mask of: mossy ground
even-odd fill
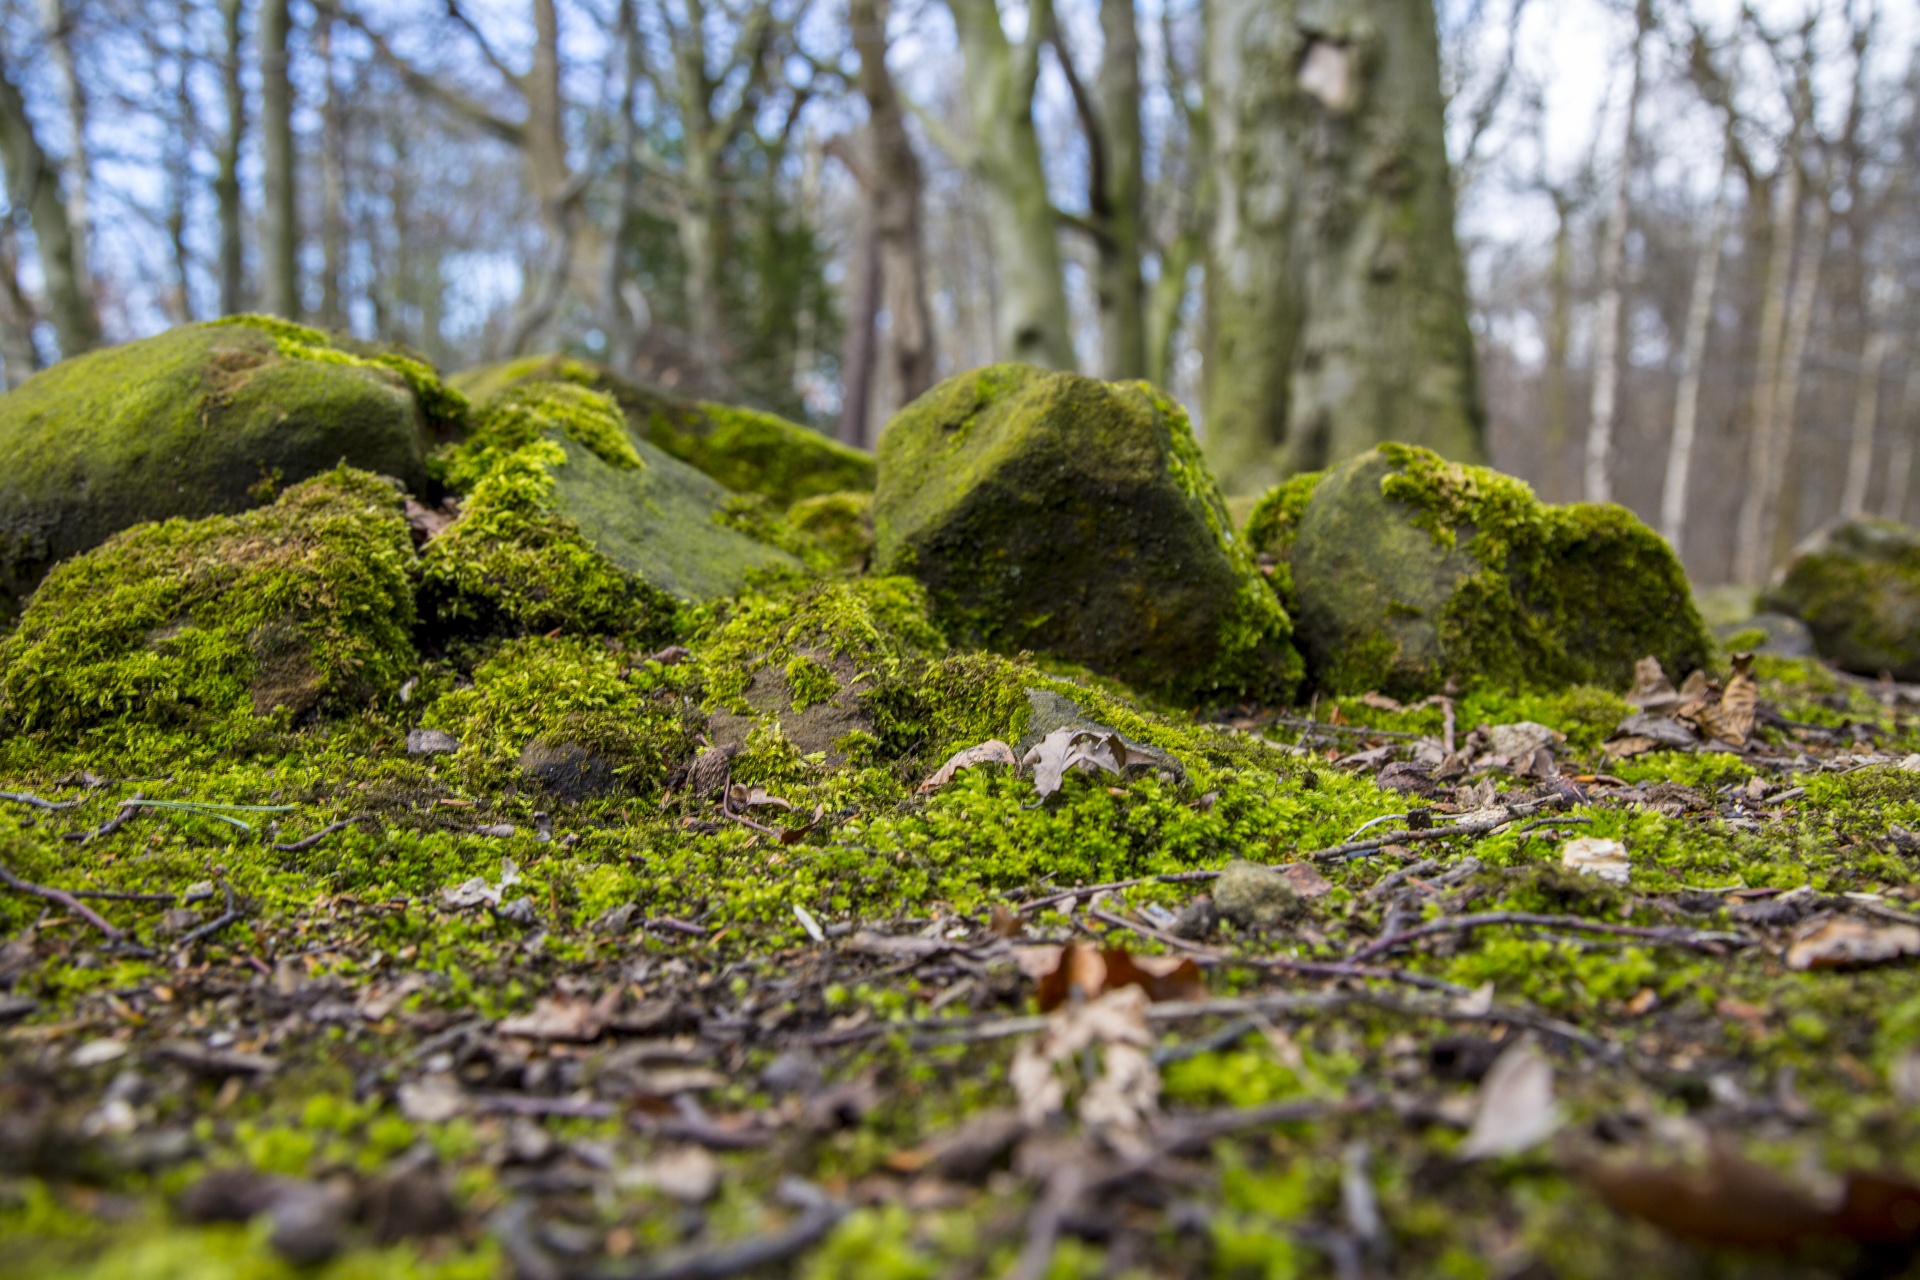
[[[1062,887],[1221,866],[1237,856],[1284,863],[1410,805],[1349,755],[1439,733],[1442,712],[1320,702],[1316,725],[1193,722],[1016,658],[951,652],[908,581],[793,578],[725,603],[677,611],[645,644],[680,643],[685,660],[611,634],[476,640],[419,661],[406,696],[391,683],[311,724],[267,724],[241,744],[161,725],[139,750],[56,732],[14,736],[0,756],[8,788],[80,800],[71,811],[0,806],[0,862],[34,884],[176,895],[204,880],[233,887],[244,918],[188,945],[178,939],[222,910],[219,895],[183,920],[166,903],[95,902],[157,954],[117,952],[68,911],[20,894],[0,894],[3,980],[35,1006],[0,1039],[0,1229],[18,1263],[44,1275],[278,1275],[265,1227],[186,1225],[171,1206],[207,1169],[236,1166],[366,1187],[397,1161],[431,1158],[459,1213],[450,1232],[385,1246],[356,1226],[325,1276],[510,1275],[503,1209],[523,1201],[612,1262],[761,1235],[791,1217],[770,1196],[783,1174],[811,1177],[854,1209],[796,1268],[805,1277],[1001,1274],[1019,1251],[1036,1184],[1004,1170],[979,1183],[916,1181],[900,1154],[1009,1099],[1007,1038],[933,1046],[915,1037],[1030,1010],[1031,987],[988,947],[988,912]],[[1288,933],[1215,937],[1227,955],[1336,960],[1379,933],[1387,907],[1366,889],[1422,856],[1481,867],[1415,911],[1515,910],[1746,933],[1756,944],[1714,953],[1552,929],[1484,928],[1392,957],[1408,973],[1472,988],[1491,980],[1501,1005],[1565,1020],[1613,1047],[1618,1061],[1550,1041],[1571,1142],[1639,1150],[1652,1134],[1715,1128],[1784,1170],[1892,1167],[1919,1175],[1920,1111],[1888,1079],[1920,1035],[1920,973],[1903,963],[1851,972],[1788,973],[1778,956],[1783,929],[1737,924],[1707,889],[1810,886],[1823,903],[1871,893],[1896,910],[1920,877],[1888,832],[1920,827],[1920,777],[1889,764],[1920,745],[1920,723],[1813,666],[1762,660],[1762,692],[1779,719],[1749,754],[1654,754],[1608,768],[1597,748],[1624,708],[1615,690],[1465,696],[1458,725],[1535,720],[1567,733],[1565,771],[1591,779],[1575,825],[1398,848],[1321,868],[1332,886]],[[1827,1274],[1844,1260],[1760,1261],[1681,1247],[1598,1206],[1555,1149],[1463,1166],[1447,1120],[1473,1090],[1434,1065],[1502,1029],[1359,1004],[1215,1040],[1225,1017],[1159,1028],[1169,1114],[1314,1098],[1353,1099],[1353,1109],[1220,1141],[1206,1157],[1177,1161],[1060,1243],[1049,1274],[1328,1276],[1343,1231],[1342,1153],[1364,1142],[1397,1276]],[[741,810],[773,835],[733,820],[679,782],[703,715],[737,708],[756,671],[775,668],[804,689],[810,661],[868,711],[874,740],[837,768],[793,748],[777,714],[761,713],[730,774],[794,805]],[[706,1114],[767,1125],[772,1146],[720,1154],[722,1189],[693,1209],[620,1175],[679,1144],[647,1129],[651,1106],[602,1081],[611,1053],[665,1034],[727,1081],[699,1095]],[[991,736],[1018,742],[1031,687],[1068,694],[1090,715],[1178,758],[1186,780],[1075,775],[1044,805],[1027,779],[995,766],[966,771],[932,795],[915,788],[949,752]],[[427,1067],[436,1036],[471,1096],[614,1102],[597,1118],[408,1120],[397,1098]],[[596,998],[612,989],[628,1009],[669,1009],[662,1031],[610,1033],[593,1046],[539,1045],[486,1030],[544,997]],[[517,774],[519,747],[540,734],[589,741],[621,762],[619,793],[572,806],[541,798]],[[831,1089],[864,1099],[822,1119],[777,1096],[760,1071],[805,1043]],[[1624,839],[1635,867],[1628,887],[1604,886],[1557,871],[1557,841],[1572,833]],[[844,949],[849,926],[906,934],[934,926],[978,951],[901,963]],[[274,1057],[271,1076],[208,1078],[169,1062],[159,1046],[181,1037]],[[442,892],[476,875],[498,883],[505,858],[520,865],[524,915],[448,907]],[[1215,995],[1342,988],[1227,962],[1208,977]],[[1034,935],[1159,948],[1090,914],[1032,915]],[[1100,912],[1123,919],[1182,905],[1201,886],[1158,882],[1108,895]],[[131,793],[203,807],[148,810],[113,833],[76,845]],[[405,733],[420,722],[455,733],[458,753],[410,758]],[[533,1166],[510,1155],[515,1124],[541,1127],[559,1147]],[[1648,792],[1661,781],[1692,787],[1705,806],[1685,813]],[[343,818],[365,819],[304,850],[273,848]],[[110,1039],[127,1053],[87,1067],[87,1047]],[[165,1157],[139,1139],[179,1133]],[[832,935],[812,941],[796,905]]]

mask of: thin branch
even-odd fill
[[[85,905],[68,891],[34,884],[19,877],[4,866],[0,864],[0,883],[18,892],[53,902],[76,915],[112,941],[142,955],[151,955],[128,934]]]
[[[1721,932],[1703,932],[1683,929],[1630,926],[1590,920],[1575,916],[1503,911],[1472,914],[1435,920],[1373,941],[1350,956],[1351,961],[1358,962],[1386,953],[1418,939],[1443,933],[1462,931],[1489,925],[1514,925],[1557,928],[1635,938],[1711,952],[1727,945],[1749,946],[1749,940],[1740,935]]]

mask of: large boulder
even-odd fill
[[[1386,444],[1325,473],[1296,477],[1269,492],[1248,520],[1248,540],[1291,605],[1299,644],[1317,687],[1336,694],[1378,690],[1404,696],[1435,692],[1451,678],[1544,688],[1585,682],[1618,688],[1631,683],[1635,660],[1653,654],[1674,677],[1712,663],[1716,649],[1695,608],[1683,568],[1664,541],[1623,507],[1542,504],[1524,483],[1490,469],[1450,463],[1426,449]]]
[[[527,382],[502,393],[476,414],[476,430],[446,458],[445,480],[463,494],[458,517],[428,545],[422,567],[428,614],[443,623],[542,631],[553,627],[622,629],[649,606],[649,594],[697,601],[734,593],[757,571],[800,568],[800,560],[726,523],[727,492],[714,480],[634,435],[612,399],[571,382]]]
[[[512,388],[531,382],[569,382],[610,395],[619,405],[636,435],[665,453],[700,470],[734,492],[762,495],[781,507],[802,499],[843,491],[872,490],[876,478],[873,455],[844,445],[817,431],[761,411],[711,402],[688,402],[620,376],[597,362],[556,355],[527,357],[475,368],[453,376],[450,382],[482,406]]]
[[[883,431],[874,508],[876,572],[912,574],[927,587],[936,619],[956,644],[1004,651],[1041,650],[1181,701],[1240,696],[1286,697],[1298,681],[1299,660],[1288,642],[1289,622],[1234,534],[1221,496],[1203,462],[1183,411],[1145,383],[1114,384],[1017,365],[997,365],[948,379],[903,410]]]
[[[1762,607],[1800,619],[1810,631],[1818,654],[1847,670],[1874,677],[1885,671],[1904,681],[1920,680],[1920,529],[1893,521],[1862,519],[1836,524],[1816,536],[1798,550],[1781,579],[1762,599]]]
[[[465,404],[440,386],[429,368],[402,355],[369,349],[347,350],[313,329],[245,316],[237,321],[183,326],[154,338],[88,353],[39,373],[0,400],[0,617],[14,613],[52,565],[142,521],[238,512],[270,500],[278,490],[346,462],[418,486],[428,482],[426,461],[437,434],[450,435],[460,426]]]
[[[55,740],[122,737],[135,728],[187,731],[200,743],[232,744],[279,717],[296,717],[331,704],[352,705],[397,686],[415,659],[410,634],[414,618],[413,553],[401,492],[387,479],[342,467],[291,487],[269,506],[244,513],[137,525],[54,568],[30,601],[16,628],[0,642],[0,728]]]

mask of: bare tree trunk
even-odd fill
[[[1855,401],[1847,469],[1841,504],[1841,517],[1855,520],[1865,514],[1874,450],[1882,374],[1893,335],[1889,319],[1897,286],[1892,264],[1882,262],[1869,289],[1868,328]]]
[[[1610,197],[1608,219],[1599,262],[1600,286],[1596,318],[1594,369],[1582,491],[1586,502],[1609,502],[1612,496],[1610,470],[1622,368],[1623,297],[1626,283],[1625,246],[1628,230],[1632,168],[1642,76],[1643,48],[1652,20],[1650,0],[1638,0],[1618,167]]]
[[[10,222],[0,219],[0,364],[4,364],[4,380],[0,380],[0,388],[7,389],[17,386],[40,367],[39,355],[34,345],[32,333],[37,318],[19,278],[19,262],[14,227]]]
[[[1681,367],[1661,507],[1661,531],[1677,556],[1683,555],[1689,482],[1695,448],[1701,386],[1716,291],[1729,221],[1728,172],[1724,166],[1711,211],[1708,233],[1691,288],[1681,360]]]
[[[269,313],[296,320],[301,312],[298,267],[299,234],[296,177],[297,158],[292,129],[293,96],[288,53],[292,25],[289,0],[262,0],[259,15],[259,67],[261,79],[263,186],[262,255],[262,303]]]
[[[844,443],[864,448],[868,443],[871,392],[877,359],[878,336],[877,319],[881,305],[883,265],[870,196],[856,226],[855,275],[843,348],[842,367],[842,406],[836,435]]]
[[[1778,445],[1773,455],[1773,469],[1763,510],[1762,573],[1770,569],[1794,538],[1801,476],[1793,462],[1797,447],[1800,391],[1821,275],[1829,245],[1832,196],[1824,179],[1813,192],[1813,206],[1799,264],[1796,268],[1781,358],[1781,387],[1776,403]]]
[[[0,66],[0,163],[4,164],[7,192],[15,209],[25,209],[34,234],[45,298],[62,359],[96,347],[102,338],[92,298],[85,290],[75,263],[75,235],[60,188],[59,170],[38,141],[23,98],[4,66]]]
[[[335,18],[323,8],[319,14],[316,35],[316,52],[323,68],[326,93],[322,114],[323,133],[321,151],[323,188],[322,237],[323,259],[320,323],[330,330],[344,330],[348,325],[342,283],[346,268],[348,236],[345,208],[346,190],[347,114],[332,55],[332,40]]]
[[[1733,568],[1735,582],[1756,587],[1767,570],[1767,511],[1774,466],[1772,455],[1778,447],[1777,424],[1783,340],[1799,216],[1801,176],[1798,160],[1789,153],[1783,161],[1779,195],[1773,209],[1770,253],[1758,327],[1753,413],[1745,483],[1737,523]]]
[[[1144,203],[1140,51],[1134,0],[1101,0],[1100,11],[1104,48],[1098,78],[1098,91],[1104,178],[1096,220],[1103,232],[1098,243],[1098,294],[1103,344],[1103,376],[1113,380],[1142,378],[1147,374],[1146,294],[1141,268]]]
[[[1051,20],[1051,0],[1032,0],[1027,11],[1027,32],[1017,45],[1007,38],[995,0],[948,0],[960,36],[965,90],[973,129],[972,166],[982,182],[999,292],[996,339],[999,357],[1061,369],[1075,367],[1057,231],[1058,218],[1050,199],[1033,112],[1041,43]]]
[[[242,40],[242,0],[219,0],[224,36],[221,65],[226,121],[218,157],[218,168],[214,184],[219,216],[220,240],[218,266],[220,312],[227,316],[243,310],[244,264],[242,231],[243,213],[238,171],[241,147],[245,132],[245,101],[241,70]]]
[[[1453,228],[1454,205],[1443,133],[1438,41],[1431,0],[1208,0],[1206,71],[1217,201],[1208,277],[1207,449],[1228,492],[1254,492],[1293,472],[1322,467],[1390,438],[1425,445],[1456,459],[1482,456],[1482,430],[1463,271]]]
[[[42,17],[52,62],[56,70],[72,140],[62,166],[68,221],[72,229],[74,270],[78,288],[92,298],[90,191],[91,165],[87,128],[89,112],[85,83],[80,75],[72,41],[73,14],[62,0],[41,0]]]
[[[643,69],[641,41],[632,0],[621,0],[616,9],[614,36],[621,42],[623,58],[620,135],[622,152],[617,200],[608,241],[605,291],[602,306],[608,339],[609,365],[622,374],[632,373],[639,339],[637,309],[630,307],[627,297],[626,251],[630,226],[639,201],[641,133],[637,116],[637,96]]]
[[[174,118],[170,129],[166,226],[173,261],[175,301],[169,309],[171,319],[180,324],[196,319],[192,295],[192,252],[187,236],[189,202],[197,179],[192,170],[193,149],[198,132],[198,118],[191,83],[191,62],[184,33],[189,29],[193,14],[191,0],[176,0],[176,24],[180,33],[175,48]]]
[[[1916,437],[1920,432],[1920,363],[1909,368],[1901,414],[1893,435],[1880,511],[1883,518],[1904,521],[1910,493]]]
[[[1574,198],[1558,189],[1549,191],[1555,210],[1556,222],[1547,281],[1549,296],[1545,340],[1545,365],[1543,373],[1543,391],[1545,418],[1545,474],[1555,479],[1556,499],[1570,490],[1567,462],[1567,448],[1572,426],[1572,394],[1570,384],[1573,232]]]
[[[1158,274],[1149,293],[1145,324],[1147,361],[1144,377],[1156,386],[1166,387],[1173,372],[1174,353],[1180,336],[1182,315],[1187,301],[1189,278],[1193,267],[1201,258],[1204,247],[1204,234],[1197,228],[1181,229],[1161,255]]]

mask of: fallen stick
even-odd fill
[[[0,800],[25,805],[43,810],[56,811],[74,808],[83,802],[78,798],[66,801],[50,801],[31,792],[10,792],[0,791]]]
[[[1641,927],[1586,920],[1580,917],[1505,911],[1481,913],[1439,919],[1376,940],[1348,956],[1349,962],[1360,962],[1424,937],[1483,926],[1504,924],[1559,928],[1637,938],[1702,950],[1729,943],[1746,946],[1748,940],[1737,934],[1703,932],[1671,928]]]
[[[272,847],[276,852],[301,852],[312,848],[331,835],[357,823],[368,820],[363,814],[334,822],[325,826],[298,840],[274,843]]]
[[[64,838],[84,844],[116,833],[141,810],[144,804],[143,794],[136,792],[133,796],[119,802],[114,813],[99,826],[89,831],[66,832]]]
[[[214,920],[191,931],[178,941],[176,948],[181,950],[228,927],[242,918],[242,913],[238,908],[237,899],[230,885],[223,881],[221,886],[225,894],[226,908],[222,915]]]
[[[783,1227],[738,1242],[651,1259],[619,1271],[600,1266],[568,1269],[564,1275],[581,1280],[729,1280],[736,1276],[765,1269],[792,1260],[823,1240],[847,1213],[847,1206],[812,1185],[790,1177],[782,1183],[777,1196],[800,1211]]]
[[[88,907],[68,891],[37,885],[22,879],[4,866],[0,866],[0,882],[15,891],[56,903],[79,917],[112,941],[141,954],[150,955],[146,948],[140,946],[125,932]]]
[[[1066,901],[1086,897],[1102,892],[1153,883],[1176,883],[1197,882],[1218,878],[1222,872],[1215,870],[1199,870],[1191,872],[1168,873],[1075,888],[1012,907],[1015,916]]]

